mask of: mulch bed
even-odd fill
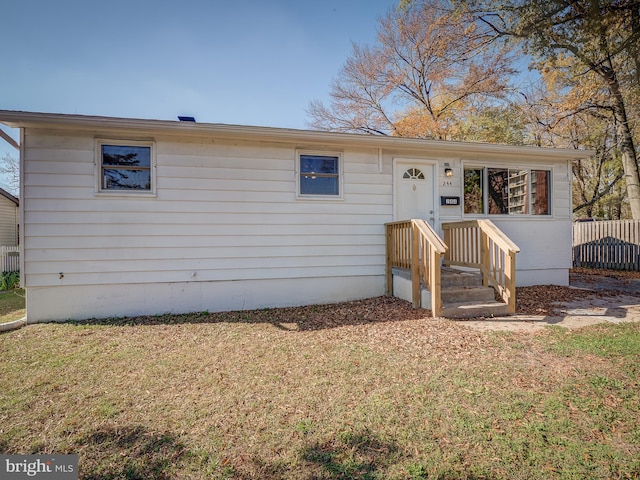
[[[553,285],[537,285],[539,286],[521,287],[516,288],[517,298],[516,314],[525,315],[558,315],[561,308],[559,304],[564,303],[569,303],[578,300],[590,298],[598,298],[619,296],[621,292],[613,290],[598,291],[594,290],[583,290],[570,287]]]
[[[98,320],[94,319],[76,323],[106,324],[149,325],[192,323],[269,323],[282,330],[312,331],[329,329],[337,327],[380,324],[420,319],[430,317],[430,311],[423,309],[413,309],[410,303],[391,297],[377,297],[363,300],[334,304],[228,312],[214,313],[205,312],[180,315],[146,316]],[[562,304],[584,299],[613,297],[624,294],[629,295],[628,291],[592,289],[579,289],[565,286],[549,285],[517,287],[517,302],[516,313],[522,315],[537,315],[552,316],[561,315]],[[595,285],[603,276],[601,270],[577,269],[571,272],[587,278]],[[607,272],[607,275],[621,275],[621,279],[629,278],[630,274],[636,274],[635,278],[640,278],[639,272]]]
[[[609,270],[600,269],[578,268],[573,268],[571,271],[572,274],[587,275],[587,276],[600,277],[604,276],[605,277],[621,280],[622,279],[640,279],[640,271],[631,271]]]
[[[629,283],[640,278],[640,272],[606,270],[582,268],[575,268],[570,270],[570,287],[550,285],[542,285],[517,288],[517,313],[525,315],[556,315],[560,313],[560,304],[584,299],[613,297],[621,295],[629,295],[640,296],[640,291],[629,290]],[[577,284],[581,288],[574,288]]]

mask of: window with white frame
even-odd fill
[[[306,152],[300,151],[297,154],[298,170],[298,193],[300,197],[329,197],[340,198],[342,194],[341,191],[341,154],[337,153],[328,153]]]
[[[100,140],[97,143],[97,163],[99,172],[98,185],[98,192],[154,192],[154,167],[155,163],[153,142],[136,142]]]
[[[551,171],[547,170],[512,168],[494,168],[466,167],[464,171],[464,214],[514,215],[551,215],[550,189]]]

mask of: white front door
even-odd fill
[[[397,161],[394,166],[394,220],[398,221],[416,218],[427,220],[431,226],[435,228],[434,187],[434,165],[428,163],[405,161]]]

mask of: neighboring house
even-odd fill
[[[19,200],[14,196],[0,187],[0,246],[17,246],[19,238]]]
[[[28,321],[37,321],[195,311],[218,311],[335,302],[383,295],[385,291],[385,223],[407,218],[425,218],[442,235],[442,223],[467,219],[489,218],[521,248],[517,260],[517,284],[567,284],[571,258],[571,216],[570,161],[588,156],[591,152],[449,142],[246,126],[22,112],[0,111],[0,123],[21,128],[22,283],[27,289]]]

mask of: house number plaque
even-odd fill
[[[441,205],[444,206],[456,206],[460,205],[460,197],[454,196],[441,196]]]

